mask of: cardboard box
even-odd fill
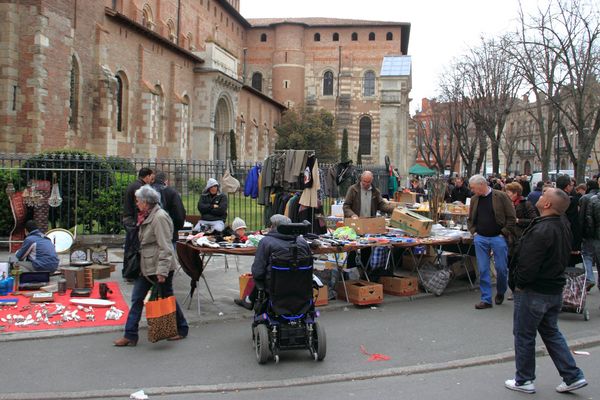
[[[317,294],[316,295],[314,303],[315,303],[315,306],[323,306],[328,304],[328,287],[329,286],[325,285],[324,286],[318,289],[319,290],[313,289],[313,295]]]
[[[367,217],[355,219],[351,218],[346,218],[344,221],[345,226],[352,227],[358,235],[373,234],[382,234],[388,232],[386,231],[385,218],[383,217],[379,217],[365,218]]]
[[[383,302],[383,285],[376,283],[360,280],[346,280],[345,283],[348,296],[348,301],[357,305],[362,305],[379,304]],[[337,299],[346,300],[346,293],[343,286],[344,282],[340,281],[336,286]]]
[[[253,291],[254,287],[254,282],[252,276],[253,275],[246,273],[248,274],[244,274],[240,275],[239,279],[240,295],[239,293],[240,299],[244,299],[247,296]]]
[[[403,230],[412,236],[423,237],[429,236],[432,228],[433,222],[432,220],[417,213],[410,211],[405,208],[395,208],[391,217],[390,224],[392,227],[399,228]]]
[[[385,294],[389,294],[397,296],[411,296],[415,295],[419,292],[418,285],[418,278],[415,276],[395,276],[391,277],[383,276],[385,277],[380,277],[379,281],[383,286],[383,291]]]
[[[394,195],[394,199],[396,202],[403,203],[403,204],[408,203],[413,204],[417,202],[417,193],[411,192],[396,192]]]

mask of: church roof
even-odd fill
[[[297,24],[303,24],[309,26],[317,26],[321,27],[326,26],[399,26],[410,25],[410,24],[401,22],[381,21],[374,21],[354,19],[324,18],[326,17],[309,17],[305,18],[260,18],[246,19],[253,27],[264,27],[276,24],[290,23]]]

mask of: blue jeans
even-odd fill
[[[480,276],[480,281],[481,301],[492,305],[492,294],[490,270],[490,251],[492,250],[494,255],[494,259],[497,276],[497,293],[502,295],[506,292],[508,284],[507,262],[508,254],[508,247],[506,239],[501,235],[493,237],[488,237],[477,234],[474,238],[474,242],[478,267]]]
[[[148,292],[152,288],[152,284],[145,276],[140,276],[135,280],[132,292],[131,305],[126,324],[124,337],[130,340],[138,341],[138,336],[139,322],[141,318],[144,305],[143,301]],[[176,302],[176,314],[178,334],[185,337],[188,333],[189,327],[178,302]],[[173,295],[173,288],[172,284],[173,274],[171,270],[166,280],[162,285],[163,295],[166,297]],[[153,275],[150,279],[155,280]]]
[[[535,380],[535,370],[536,366],[535,355],[535,342],[538,331],[550,356],[564,382],[568,385],[584,377],[583,372],[578,368],[564,337],[558,327],[558,315],[562,306],[562,294],[547,295],[527,290],[515,290],[514,295],[514,305],[513,328],[516,370],[515,379],[517,383],[521,384],[529,380]]]
[[[600,260],[600,240],[592,239],[583,239],[582,243],[581,252],[583,262],[586,272],[586,279],[588,283],[595,283],[593,269],[593,265],[595,264],[596,260]],[[600,275],[599,280],[600,282]]]

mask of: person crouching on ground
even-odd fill
[[[234,241],[234,243],[245,243],[248,239],[246,232],[247,227],[245,223],[241,218],[237,217],[236,217],[233,222],[231,227],[233,231]]]
[[[220,185],[216,179],[210,178],[202,194],[198,204],[198,209],[201,215],[201,217],[194,229],[200,232],[202,225],[207,226],[212,231],[222,232],[225,228],[225,223],[227,216],[228,199],[226,194],[220,192]]]
[[[565,283],[564,271],[570,257],[572,236],[569,225],[564,215],[570,203],[569,196],[561,189],[550,188],[545,190],[536,205],[540,213],[540,217],[536,218],[524,232],[515,254],[516,264],[511,269],[509,284],[514,294],[514,308],[513,327],[516,371],[514,379],[505,380],[505,387],[512,390],[528,393],[535,393],[535,349],[536,334],[539,333],[553,362],[564,381],[556,387],[556,391],[563,393],[574,391],[587,385],[583,372],[578,368],[564,337],[558,327],[558,315],[562,307],[562,294]]]
[[[163,296],[168,297],[173,295],[173,288],[172,284],[173,274],[178,264],[171,241],[173,233],[173,223],[167,212],[162,209],[159,204],[160,198],[159,193],[147,184],[135,192],[136,202],[139,212],[137,218],[139,229],[140,252],[142,256],[140,261],[141,275],[135,279],[132,293],[131,306],[126,323],[124,336],[114,341],[116,347],[135,346],[138,341],[138,330],[144,304],[143,300],[154,284],[161,285]],[[178,303],[176,303],[176,314],[178,335],[167,340],[178,340],[187,337],[189,326]]]
[[[17,251],[15,255],[10,257],[10,261],[20,268],[21,272],[29,272],[40,271],[55,272],[59,264],[59,259],[56,252],[55,247],[51,240],[44,235],[39,229],[35,221],[30,220],[26,222],[24,227],[26,236],[21,248]]]

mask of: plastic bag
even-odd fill
[[[358,236],[354,230],[350,227],[345,226],[343,227],[338,228],[333,232],[333,236],[335,239],[348,240],[355,240],[359,237]]]

